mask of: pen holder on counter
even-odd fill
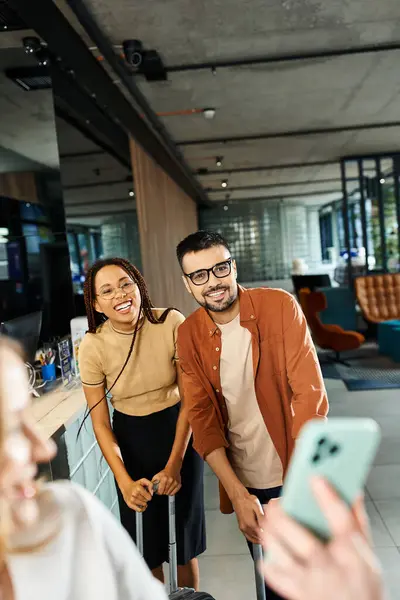
[[[43,381],[55,381],[56,379],[56,366],[54,362],[53,363],[44,365],[41,368],[42,375]]]

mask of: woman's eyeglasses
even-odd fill
[[[216,278],[224,278],[230,275],[232,267],[232,258],[231,258],[223,262],[217,264],[212,267],[207,269],[203,269],[187,274],[185,272],[185,276],[189,278],[194,285],[198,286],[205,285],[209,280],[211,271]]]
[[[135,287],[135,283],[132,281],[127,281],[115,288],[105,288],[100,291],[98,295],[102,298],[106,300],[110,300],[114,299],[119,289],[124,295],[126,295],[134,291]]]

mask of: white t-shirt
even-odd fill
[[[61,515],[60,530],[52,541],[41,549],[33,552],[8,555],[7,560],[16,600],[168,600],[163,586],[152,575],[127,533],[108,510],[92,495],[84,489],[70,482],[57,482],[44,487],[54,495],[55,502],[59,507]]]
[[[226,402],[229,419],[228,427],[230,444],[228,454],[232,467],[240,481],[248,488],[261,489],[271,489],[282,485],[283,470],[282,465],[266,426],[259,407],[255,391],[251,335],[250,331],[240,325],[240,314],[232,321],[224,325],[218,325],[221,331],[222,344],[221,348],[220,371],[222,391]]]

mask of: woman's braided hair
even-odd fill
[[[116,266],[121,267],[138,287],[141,299],[140,308],[138,314],[129,351],[125,361],[118,375],[112,385],[108,388],[106,393],[103,398],[88,411],[78,431],[78,436],[86,419],[94,408],[95,408],[104,400],[114,387],[121,376],[128,363],[133,351],[138,331],[140,330],[142,318],[143,317],[153,324],[160,324],[164,323],[169,313],[175,309],[171,308],[166,309],[158,318],[154,311],[154,306],[150,298],[146,283],[142,275],[138,269],[127,260],[122,258],[109,258],[99,260],[92,265],[87,274],[84,285],[84,298],[88,322],[88,333],[92,334],[96,334],[97,330],[107,319],[103,314],[98,313],[95,309],[96,294],[95,287],[95,282],[96,276],[100,270],[107,266]]]

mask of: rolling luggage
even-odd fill
[[[177,561],[176,525],[175,514],[175,496],[168,497],[169,529],[169,600],[215,600],[210,594],[203,592],[197,592],[189,588],[178,588]],[[257,600],[265,600],[265,585],[262,575],[258,572],[257,565],[263,556],[262,549],[258,544],[253,546]],[[143,514],[136,512],[136,534],[137,540],[136,544],[139,551],[143,557]]]

